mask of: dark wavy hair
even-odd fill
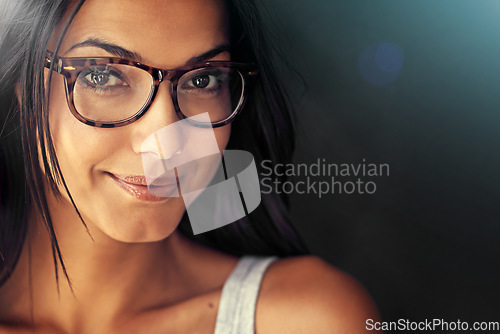
[[[4,0],[0,5],[0,285],[7,280],[15,266],[25,240],[30,210],[39,210],[51,239],[54,264],[57,270],[59,264],[67,277],[44,192],[45,182],[56,195],[60,195],[57,185],[62,184],[73,201],[60,170],[50,134],[47,95],[44,88],[44,58],[49,40],[56,26],[62,24],[63,30],[58,43],[62,40],[65,31],[85,0]],[[230,23],[231,56],[233,60],[258,64],[259,76],[241,114],[233,124],[228,148],[246,150],[253,154],[259,169],[261,160],[270,160],[277,164],[290,162],[294,147],[294,131],[291,105],[277,74],[273,59],[274,52],[266,40],[257,8],[252,0],[226,0]],[[290,223],[286,195],[262,194],[262,203],[253,213],[237,222],[194,237],[185,214],[178,228],[187,237],[216,249],[238,256],[245,254],[289,256],[307,253],[307,248]],[[78,215],[77,203],[72,202]]]

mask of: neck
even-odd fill
[[[179,232],[175,232],[167,238],[161,241],[148,243],[124,243],[111,238],[89,225],[91,238],[73,208],[67,205],[52,218],[57,239],[71,285],[66,278],[59,264],[57,272],[60,282],[56,283],[54,263],[49,235],[40,216],[34,213],[30,220],[27,238],[17,266],[12,276],[0,290],[0,295],[9,307],[7,318],[14,319],[30,313],[26,308],[32,305],[33,319],[53,319],[57,315],[57,322],[68,329],[79,323],[87,323],[89,319],[102,319],[103,324],[113,322],[119,317],[124,318],[161,305],[169,305],[184,300],[197,293],[202,285],[196,278],[200,265],[199,261],[193,261],[200,252],[201,247],[184,238]],[[0,315],[5,311],[0,305]]]

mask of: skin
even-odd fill
[[[46,192],[58,240],[74,289],[74,296],[59,269],[59,294],[55,280],[49,239],[36,212],[31,216],[27,241],[15,271],[0,291],[0,333],[93,333],[213,333],[221,289],[237,262],[237,258],[200,246],[183,237],[175,230],[185,210],[181,198],[171,198],[162,202],[149,203],[133,198],[114,183],[107,173],[127,175],[141,175],[141,143],[153,132],[178,120],[174,112],[167,82],[162,83],[157,96],[149,111],[137,122],[121,128],[105,129],[90,127],[76,120],[67,108],[61,75],[54,74],[51,90],[50,109],[51,130],[62,171],[72,194],[92,236],[93,241],[83,227],[66,195],[59,200],[48,190]],[[112,56],[100,48],[88,46],[74,49],[65,54],[71,47],[91,37],[103,39],[140,54],[145,64],[166,69],[182,66],[190,59],[228,42],[227,19],[223,2],[214,0],[128,1],[118,0],[88,0],[75,18],[61,47],[61,54],[69,57]],[[362,333],[367,318],[377,319],[376,309],[363,288],[350,277],[315,257],[296,257],[278,261],[270,267],[264,278],[257,305],[256,333]],[[226,146],[230,133],[229,125],[214,130],[220,150]],[[172,152],[189,149],[188,144],[172,140]],[[32,300],[29,294],[29,257],[31,251]],[[229,52],[216,55],[212,60],[230,60]],[[34,322],[31,326],[31,302]]]

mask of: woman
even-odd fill
[[[244,107],[214,121],[214,115],[209,113],[218,149],[235,148],[251,152],[257,160],[288,161],[291,153],[292,130],[287,100],[275,75],[252,1],[186,0],[136,2],[131,0],[44,1],[4,2],[0,41],[1,71],[1,147],[0,152],[2,285],[0,289],[0,333],[46,332],[52,333],[309,333],[362,332],[367,319],[376,317],[376,309],[362,288],[351,278],[312,256],[293,256],[307,253],[287,221],[285,199],[275,196],[263,197],[261,206],[246,218],[222,228],[194,237],[185,221],[186,206],[180,197],[159,198],[144,192],[146,178],[141,161],[142,145],[147,137],[189,115],[193,107],[181,97],[182,91],[202,90],[208,96],[218,94],[211,88],[223,86],[215,74],[191,77],[182,85],[183,76],[206,67],[222,70],[222,64],[241,77],[247,87],[252,86]],[[145,77],[154,82],[154,93],[138,94],[138,101],[127,100],[131,94],[114,95],[116,91],[134,89],[142,93]],[[170,159],[190,150],[191,141],[166,141]],[[190,172],[176,178],[193,179],[200,173],[213,174],[197,164]],[[243,255],[268,255],[291,256],[280,260],[267,257],[238,259]],[[130,74],[128,82],[117,70],[119,61]],[[114,104],[103,103],[111,94]],[[248,64],[255,64],[255,69],[246,71]],[[250,279],[243,281],[238,278],[240,274]],[[238,120],[230,124],[237,112]],[[250,287],[242,292],[240,286]]]

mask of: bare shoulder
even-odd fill
[[[279,333],[329,333],[364,333],[367,319],[377,320],[379,316],[374,302],[360,283],[350,276],[320,259],[312,256],[301,256],[288,258],[277,261],[270,266],[263,280],[257,305],[256,316],[256,334]]]

